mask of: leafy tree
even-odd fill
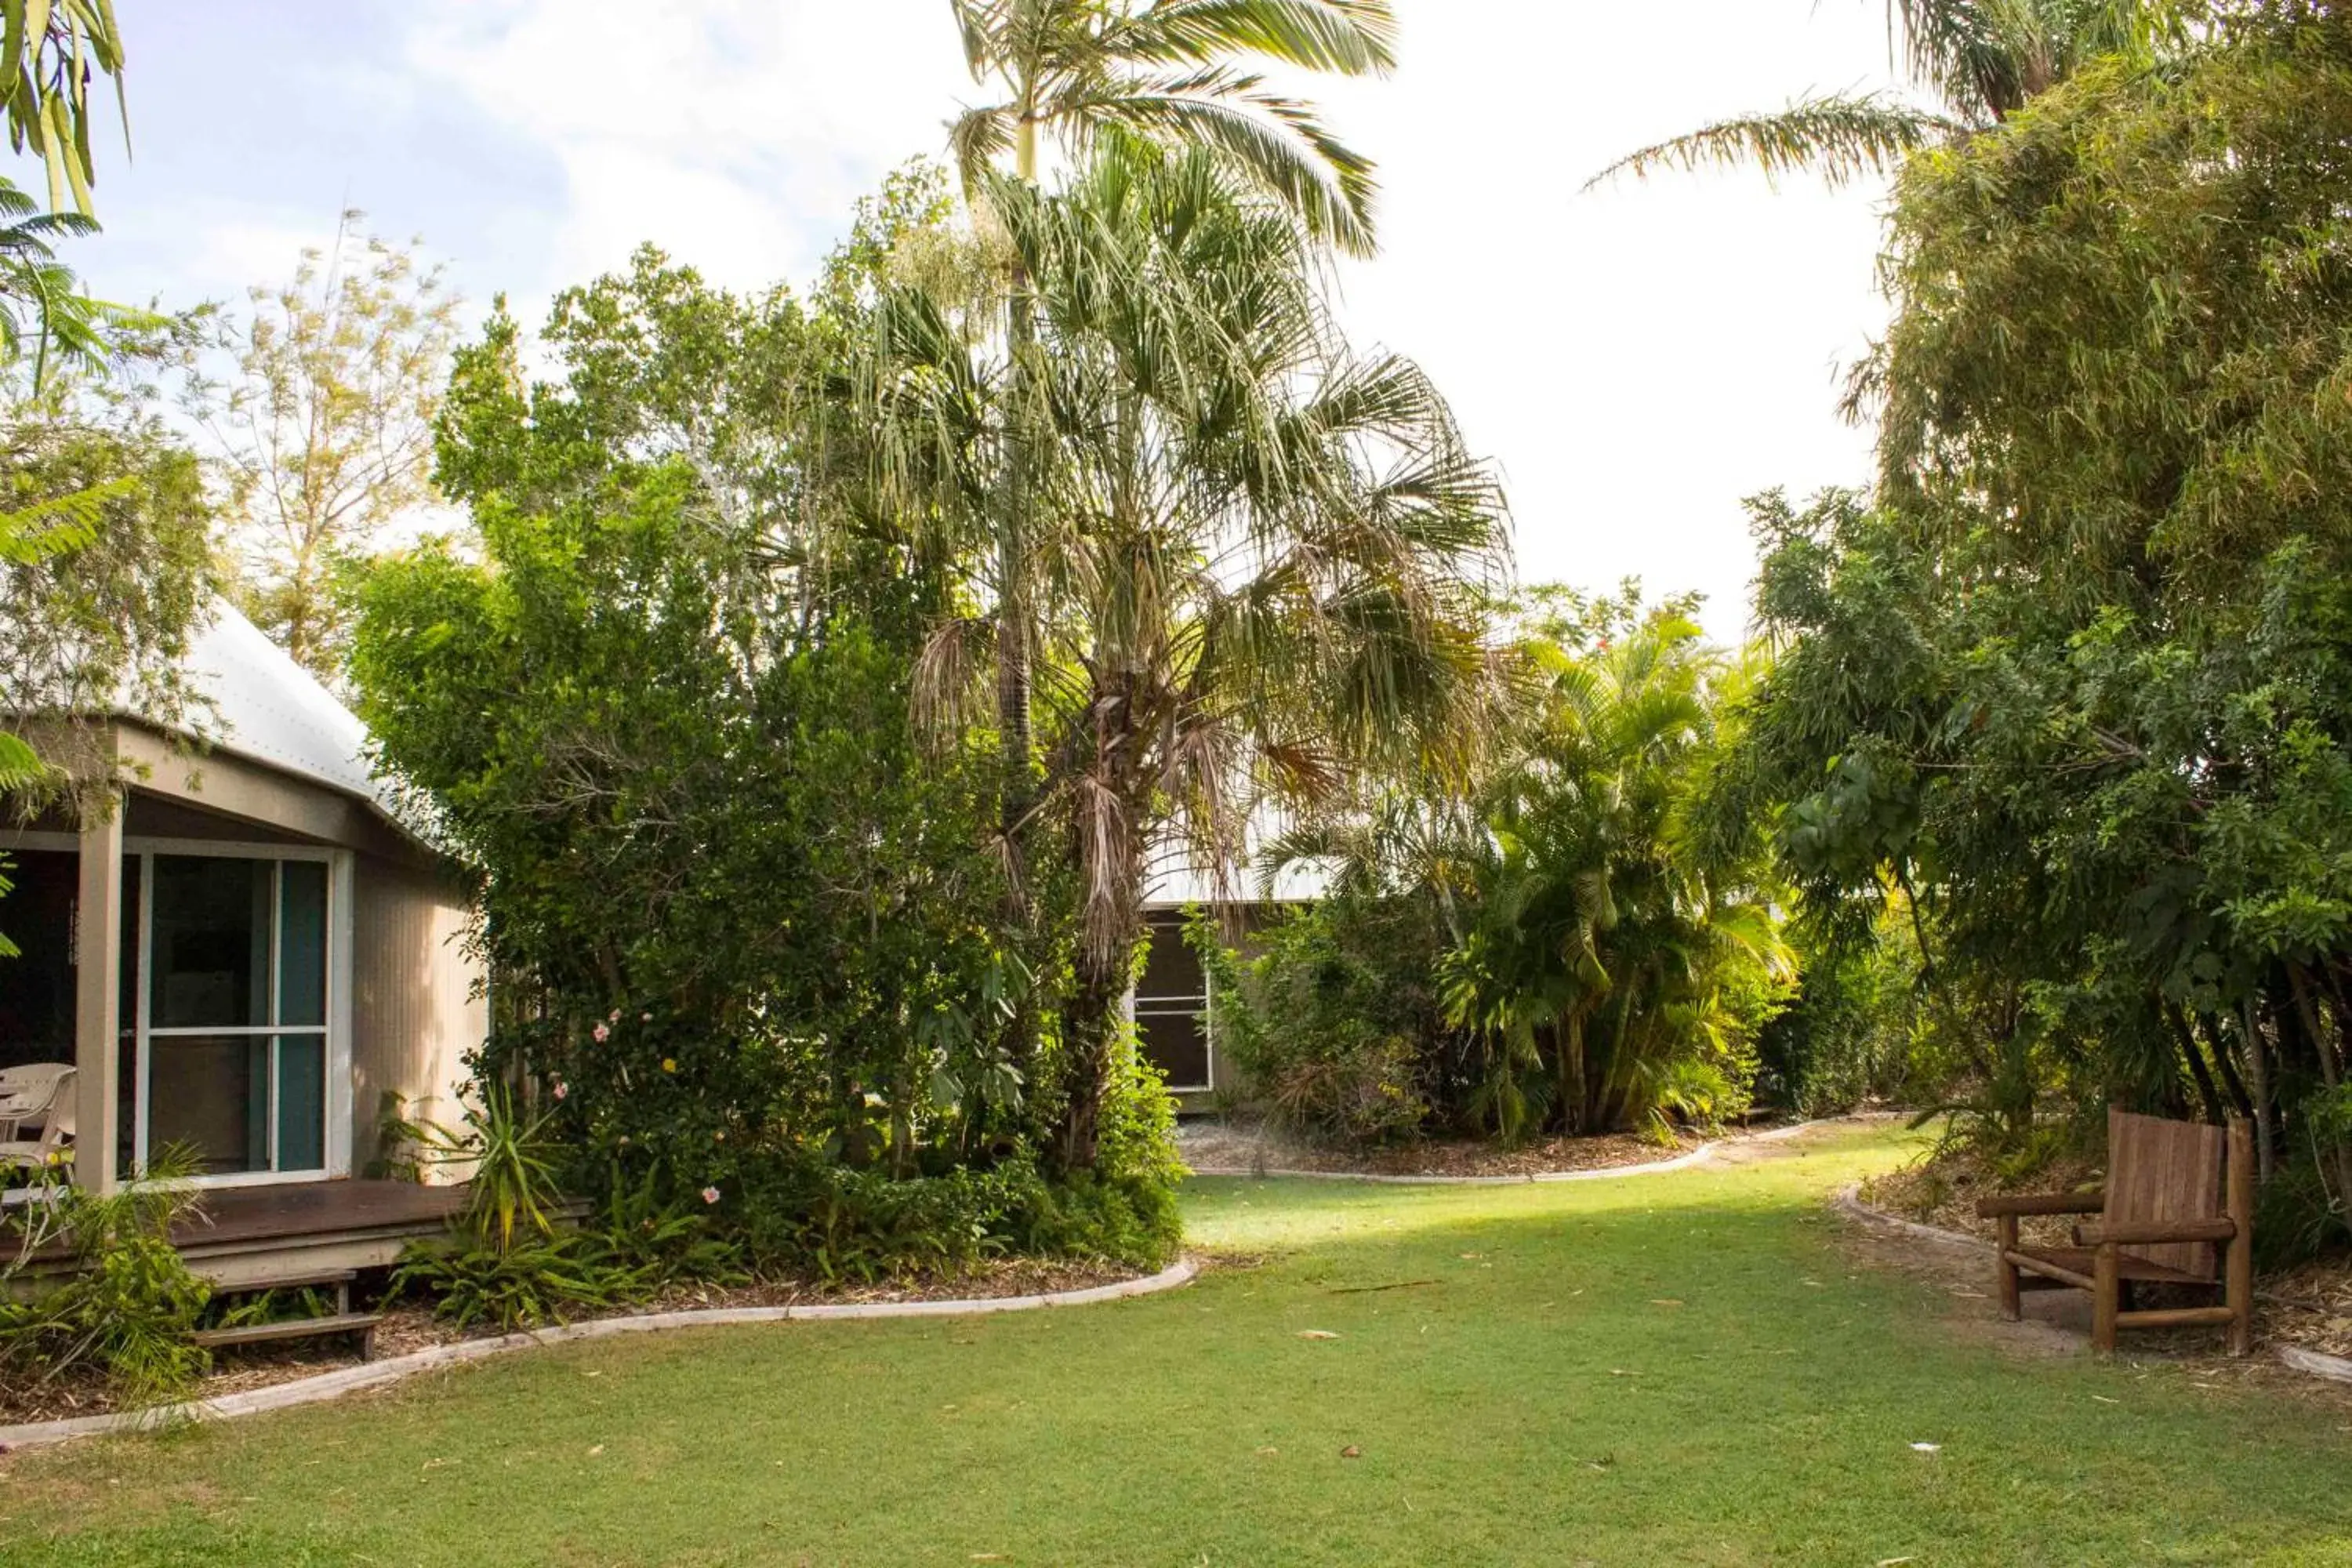
[[[197,374],[191,381],[187,403],[217,447],[229,479],[227,509],[247,612],[302,663],[328,679],[339,677],[348,617],[338,597],[337,574],[348,562],[385,543],[389,530],[431,500],[432,426],[448,370],[458,301],[436,268],[420,269],[414,251],[358,232],[363,214],[345,211],[330,247],[305,249],[292,280],[281,288],[252,289],[249,319],[223,321],[218,346],[235,358],[225,384]]]
[[[1055,984],[1003,949],[992,928],[1003,872],[985,843],[992,774],[966,738],[919,743],[909,707],[915,658],[947,591],[887,512],[861,495],[866,466],[834,451],[826,393],[890,254],[932,205],[919,177],[875,205],[807,307],[783,290],[733,296],[644,250],[628,269],[559,296],[541,338],[555,375],[525,375],[519,331],[503,312],[464,351],[437,427],[440,482],[471,510],[480,538],[466,551],[434,542],[372,565],[363,574],[353,677],[385,754],[426,791],[446,831],[485,876],[483,943],[505,999],[484,1067],[562,1085],[554,1123],[588,1153],[593,1184],[690,1200],[708,1185],[755,1254],[839,1274],[965,1260],[984,1243],[1156,1255],[1170,1245],[1165,1095],[1137,1082],[1115,1098],[1117,1154],[1086,1194],[1046,1190],[1032,1159],[1051,1124],[1026,1061],[1006,1055],[1002,1019],[1033,988]],[[794,551],[802,508],[845,513],[822,560]]]
[[[37,750],[20,736],[0,734],[0,786],[20,807],[37,803],[68,763],[83,777],[95,776],[106,761],[89,739],[89,721],[127,707],[169,720],[189,701],[178,661],[210,598],[210,510],[199,462],[153,417],[55,385],[35,399],[20,393],[0,422],[0,631],[9,652],[0,662],[0,708],[39,742]]]
[[[2352,710],[2347,710],[2347,402],[2340,348],[2352,304],[2352,276],[2332,259],[2341,216],[2336,151],[2352,123],[2352,15],[2334,4],[2246,8],[2170,73],[2104,62],[2013,116],[2000,132],[1911,163],[1900,182],[1887,273],[1898,311],[1864,388],[1885,407],[1878,494],[1759,505],[1767,557],[1758,610],[1785,649],[1760,693],[1731,814],[1785,798],[1784,863],[1824,917],[1866,921],[1897,889],[1915,912],[1939,1029],[1976,1056],[1979,1125],[2006,1148],[2038,1139],[2049,1100],[2245,1111],[2258,1119],[2265,1173],[2328,1128],[2347,1079],[2352,941],[2342,868],[2352,863]],[[2346,1164],[2333,1151],[2323,1163],[2343,1191]]]
[[[2004,122],[2031,100],[2100,58],[2115,54],[2143,61],[2185,39],[2184,6],[2176,0],[1887,0],[1890,43],[1915,88],[1934,100],[1927,104],[1890,93],[1812,93],[1777,111],[1739,115],[1629,154],[1593,177],[1587,188],[1621,174],[1645,174],[1660,169],[1751,163],[1772,175],[1799,169],[1815,171],[1834,187],[1866,174],[1892,172],[1916,149],[1958,144]]]

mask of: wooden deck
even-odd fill
[[[410,1240],[436,1234],[465,1202],[465,1188],[383,1181],[341,1180],[212,1189],[205,1194],[201,1210],[174,1228],[173,1241],[194,1270],[221,1287],[248,1289],[336,1270],[384,1267],[394,1262]],[[67,1262],[53,1254],[34,1265]]]

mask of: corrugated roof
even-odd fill
[[[1299,862],[1284,868],[1270,891],[1262,892],[1259,875],[1255,866],[1237,868],[1227,878],[1227,897],[1219,899],[1214,875],[1186,859],[1156,866],[1147,883],[1146,907],[1168,908],[1196,904],[1309,901],[1327,896],[1331,877],[1328,868],[1313,862]]]
[[[217,603],[209,625],[193,637],[184,665],[193,689],[205,701],[191,704],[179,727],[221,752],[241,756],[358,797],[397,824],[394,792],[376,775],[367,754],[368,732],[362,721],[309,672],[231,605]]]

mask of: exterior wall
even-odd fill
[[[464,890],[441,872],[362,855],[355,865],[352,1100],[353,1168],[362,1172],[380,1153],[377,1124],[387,1091],[404,1098],[407,1115],[454,1125],[461,1114],[457,1093],[466,1076],[463,1057],[481,1045],[488,1035],[488,1011],[478,963],[464,948],[469,910]]]

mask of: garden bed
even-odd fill
[[[571,1313],[566,1321],[580,1322],[667,1312],[800,1306],[845,1306],[946,1300],[986,1300],[1080,1290],[1148,1277],[1133,1269],[1039,1260],[1010,1260],[980,1265],[961,1274],[922,1282],[896,1281],[874,1286],[825,1285],[808,1281],[763,1282],[737,1287],[699,1286],[673,1289],[642,1300]],[[198,1402],[262,1389],[360,1364],[357,1343],[349,1336],[234,1348],[215,1352],[213,1371],[185,1395]],[[0,1388],[0,1426],[112,1414],[118,1408],[96,1378],[68,1378],[35,1388]],[[501,1337],[507,1331],[488,1323],[463,1330],[434,1315],[428,1306],[405,1304],[390,1308],[376,1332],[373,1358],[378,1362],[436,1347]]]
[[[2095,1163],[2079,1161],[2055,1163],[2016,1189],[2000,1184],[1979,1164],[1962,1155],[1923,1161],[1864,1181],[1857,1193],[1862,1202],[1883,1214],[1973,1237],[1990,1247],[1996,1239],[1996,1221],[1977,1217],[1974,1207],[1979,1197],[2011,1190],[2053,1192],[2095,1184],[2101,1173]],[[2257,1279],[2255,1331],[2260,1342],[2294,1346],[2335,1357],[2352,1358],[2352,1258],[2336,1257],[2261,1276]],[[2028,1245],[2069,1245],[2071,1227],[2085,1216],[2024,1216],[2020,1232]]]
[[[1183,1123],[1179,1131],[1179,1150],[1187,1165],[1205,1174],[1283,1171],[1351,1175],[1508,1178],[1641,1165],[1672,1159],[1700,1147],[1706,1140],[1686,1132],[1668,1141],[1628,1133],[1544,1139],[1508,1148],[1476,1140],[1423,1140],[1372,1150],[1339,1150],[1290,1137],[1263,1123],[1205,1120]]]

